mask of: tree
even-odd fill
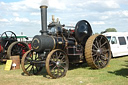
[[[97,31],[95,34],[99,34]]]
[[[114,28],[109,28],[104,31],[111,32],[116,32],[118,31]]]
[[[116,32],[118,31],[114,28],[107,28],[106,30],[101,32],[101,34],[108,32]]]

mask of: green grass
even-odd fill
[[[127,79],[128,73],[128,57],[119,57],[121,58],[117,58],[111,59],[111,60],[109,64],[106,68],[97,70],[94,70],[89,67],[86,66],[86,64],[81,66],[77,66],[77,67],[74,66],[68,70],[68,71],[65,77],[57,79],[49,79],[49,75],[48,77],[46,70],[44,68],[40,75],[29,76],[23,75],[22,70],[23,69],[7,71],[4,70],[5,66],[5,64],[0,64],[0,85],[128,85],[128,77]]]

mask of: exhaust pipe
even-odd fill
[[[43,6],[40,6],[41,10],[41,22],[42,30],[40,31],[41,33],[41,35],[47,35],[48,31],[47,30],[47,8],[49,8],[45,5],[41,5]]]

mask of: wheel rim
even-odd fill
[[[21,65],[23,72],[27,74],[28,75],[36,75],[40,73],[43,67],[42,67],[40,63],[35,63],[33,62],[39,61],[38,54],[39,53],[35,53],[35,56],[33,52],[34,51],[27,51],[24,55],[22,59]]]
[[[57,78],[65,76],[69,66],[69,63],[68,58],[65,52],[61,50],[57,49],[56,50],[52,50],[48,55],[46,61],[46,69],[49,75],[53,78]]]
[[[101,68],[105,68],[103,67],[107,66],[108,62],[110,61],[111,53],[110,46],[108,41],[106,37],[102,35],[94,35],[90,37],[86,43],[85,48],[85,54],[87,63],[93,68],[98,68],[96,69]]]
[[[12,39],[17,40],[16,34],[14,32],[10,31],[8,31],[4,32],[1,36],[2,40],[3,38],[6,39]]]

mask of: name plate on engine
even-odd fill
[[[13,60],[7,60],[6,65],[4,70],[10,71],[9,70],[11,69],[12,61]]]
[[[62,42],[58,42],[58,44],[62,44]]]

